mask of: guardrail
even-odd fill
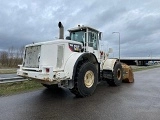
[[[0,84],[5,83],[19,82],[29,80],[21,77],[13,77],[11,78],[0,78]]]

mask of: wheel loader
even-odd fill
[[[33,43],[25,46],[25,48],[22,65],[19,65],[19,69],[17,71],[17,75],[33,80],[39,81],[43,85],[48,88],[56,84],[59,87],[63,87],[67,88],[74,94],[79,97],[84,97],[89,96],[93,94],[97,86],[101,81],[105,81],[111,86],[119,86],[123,81],[130,83],[134,82],[134,78],[133,73],[131,67],[123,63],[121,63],[119,59],[114,59],[108,58],[108,53],[104,52],[105,51],[100,50],[100,46],[99,42],[102,37],[102,33],[96,29],[91,27],[82,25],[82,26],[78,25],[77,27],[67,30],[69,31],[69,35],[64,40],[64,28],[61,22],[58,23],[59,29],[59,39],[51,41],[40,42],[38,43]]]

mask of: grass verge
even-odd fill
[[[28,91],[31,91],[37,89],[42,88],[42,86],[39,82],[33,81],[24,81],[22,82],[18,82],[10,83],[0,84],[0,96],[4,96],[9,95],[20,93]]]
[[[17,68],[12,68],[14,69],[0,69],[0,74],[12,74],[17,72]]]
[[[156,68],[160,67],[160,65],[156,65],[152,66],[141,66],[133,67],[131,66],[133,70],[133,72],[145,70]]]

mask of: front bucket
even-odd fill
[[[128,83],[133,83],[134,81],[134,75],[131,67],[126,64],[122,63],[123,73],[123,80],[121,81]]]

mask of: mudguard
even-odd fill
[[[102,69],[105,70],[109,70],[113,71],[115,63],[116,63],[117,59],[109,59],[105,60],[102,66]]]
[[[78,59],[83,53],[73,52],[69,57],[65,64],[64,68],[65,76],[67,76],[68,79],[72,79],[72,78],[74,71],[73,72],[74,68],[74,67]]]
[[[65,76],[66,74],[67,78],[72,79],[74,79],[77,66],[79,62],[80,61],[84,59],[85,58],[92,63],[94,63],[95,64],[97,69],[100,68],[98,66],[98,62],[94,54],[92,53],[81,53],[75,52],[71,54],[66,63],[64,68]],[[98,72],[97,74],[99,74]]]

